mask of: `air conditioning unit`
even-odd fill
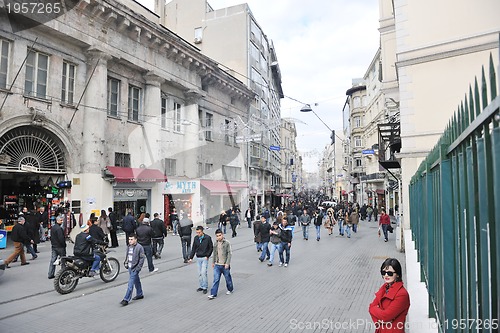
[[[195,37],[194,40],[195,45],[196,44],[200,44],[202,42],[202,38],[200,37]]]

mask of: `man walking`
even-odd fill
[[[128,269],[129,273],[129,279],[126,293],[124,299],[119,303],[123,306],[127,306],[130,300],[139,300],[144,298],[142,287],[140,279],[139,274],[143,266],[145,258],[144,250],[142,246],[137,242],[137,238],[136,234],[130,234],[127,242],[128,244],[125,265]],[[133,289],[135,286],[136,292],[136,296],[132,298]]]
[[[309,228],[311,222],[311,218],[309,214],[308,213],[307,209],[303,209],[303,214],[299,217],[299,221],[302,227],[303,233],[303,238],[304,240],[308,240],[308,236]]]
[[[30,264],[26,260],[24,249],[25,244],[29,244],[33,242],[29,237],[24,226],[25,220],[23,217],[19,217],[17,222],[14,226],[11,232],[11,237],[14,244],[14,251],[5,261],[6,268],[10,268],[9,264],[19,255],[21,260],[21,266]]]
[[[279,251],[280,262],[284,262],[284,267],[288,267],[290,261],[290,257],[291,245],[293,236],[292,229],[288,224],[287,218],[283,218],[282,220],[282,224],[280,226],[280,236],[281,242],[280,246]],[[286,259],[284,258],[283,253],[286,252]]]
[[[199,279],[199,287],[196,291],[201,291],[205,294],[207,294],[208,284],[208,278],[207,274],[208,268],[208,261],[213,251],[213,246],[212,241],[210,236],[204,233],[204,229],[201,225],[196,228],[196,234],[198,234],[194,237],[193,246],[189,258],[190,263],[196,254],[197,259],[197,263]]]
[[[388,242],[388,229],[390,225],[391,224],[389,215],[386,214],[385,208],[381,208],[381,213],[379,221],[379,227],[381,227],[383,231],[384,237],[384,241],[387,242]]]
[[[176,208],[173,208],[173,210],[171,214],[170,215],[170,220],[172,227],[174,237],[175,236],[176,236],[178,231],[177,229],[178,227],[179,219]]]
[[[215,299],[217,296],[221,275],[224,275],[226,282],[227,291],[226,294],[228,295],[232,294],[233,290],[233,285],[232,278],[230,272],[230,265],[232,254],[231,246],[229,242],[224,237],[224,235],[220,229],[217,229],[215,233],[216,237],[216,241],[213,247],[213,261],[214,275],[213,284],[211,290],[211,294],[207,297],[211,300]]]
[[[258,217],[256,221],[253,222],[254,240],[255,244],[256,242],[256,246],[257,252],[263,251],[262,250],[262,246],[260,232],[260,227],[262,223],[260,217]]]
[[[191,242],[193,222],[191,219],[190,220],[185,212],[182,219],[179,222],[178,230],[181,242],[182,251],[184,263],[188,263],[189,257],[191,250]]]
[[[247,221],[248,227],[249,228],[251,228],[252,224],[252,219],[253,221],[254,215],[253,211],[250,207],[246,210],[245,215],[245,217]]]
[[[234,209],[233,209],[229,218],[232,231],[232,238],[236,237],[237,235],[236,229],[240,222],[238,215]]]
[[[151,228],[153,229],[152,248],[152,253],[156,259],[161,259],[161,255],[164,245],[164,239],[167,235],[167,231],[163,220],[160,219],[158,213],[154,213],[154,218],[151,222]]]
[[[149,272],[153,273],[158,271],[158,268],[155,268],[153,262],[152,241],[153,236],[154,238],[154,233],[152,228],[150,227],[149,214],[146,214],[140,226],[136,229],[137,241],[144,249],[144,253],[147,259]]]
[[[323,215],[322,211],[316,211],[313,218],[316,231],[316,236],[317,241],[320,241],[320,236],[321,228],[323,221]]]
[[[266,256],[268,260],[270,258],[270,254],[268,246],[268,244],[270,240],[270,234],[271,226],[267,221],[266,217],[263,214],[261,217],[261,224],[259,232],[260,234],[262,248],[262,252],[260,257],[259,258],[259,259],[262,263],[266,258]]]
[[[132,214],[132,210],[128,208],[128,214],[123,219],[122,229],[126,234],[126,242],[128,246],[128,240],[130,235],[135,232],[137,225],[135,219]]]
[[[51,258],[49,266],[48,275],[48,279],[53,279],[55,272],[55,268],[54,264],[58,257],[66,256],[66,243],[64,233],[64,231],[61,226],[63,222],[63,216],[60,215],[56,217],[56,223],[52,226],[51,231],[51,247],[52,251]]]
[[[118,221],[117,223],[118,218],[116,213],[115,213],[111,207],[109,207],[108,210],[108,216],[110,220],[111,224],[110,232],[111,244],[111,248],[119,247],[118,246],[117,231],[118,225]]]
[[[268,266],[273,266],[274,256],[276,252],[276,251],[280,252],[281,241],[280,237],[281,233],[281,229],[279,228],[279,224],[278,222],[274,222],[271,230],[270,231],[270,240],[271,244],[270,255]],[[282,263],[284,262],[280,261],[279,265],[280,267],[284,264]]]

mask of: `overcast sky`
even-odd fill
[[[329,126],[340,134],[342,130],[342,109],[346,98],[345,91],[351,87],[352,79],[363,76],[379,46],[378,21],[379,17],[378,0],[246,0],[256,19],[268,37],[274,42],[282,75],[282,84],[285,95],[310,104],[316,112]],[[320,157],[315,151],[321,152],[325,145],[330,144],[330,132],[312,113],[300,113],[301,104],[285,97],[282,101],[282,117],[297,118],[297,144],[304,157],[304,170],[315,171]],[[209,0],[210,6],[217,9],[244,3],[244,0]],[[154,0],[138,0],[150,9]]]

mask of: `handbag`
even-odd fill
[[[388,232],[393,233],[394,229],[392,226],[392,225],[389,224],[387,228]]]

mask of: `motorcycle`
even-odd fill
[[[93,277],[90,272],[92,265],[92,261],[86,260],[73,256],[65,256],[60,259],[59,264],[61,268],[56,274],[54,280],[54,287],[57,292],[61,294],[67,294],[72,292],[76,287],[80,278],[87,277]],[[114,281],[120,273],[120,263],[116,258],[107,256],[108,251],[106,246],[98,245],[99,252],[101,257],[99,274],[101,279],[106,283]]]

